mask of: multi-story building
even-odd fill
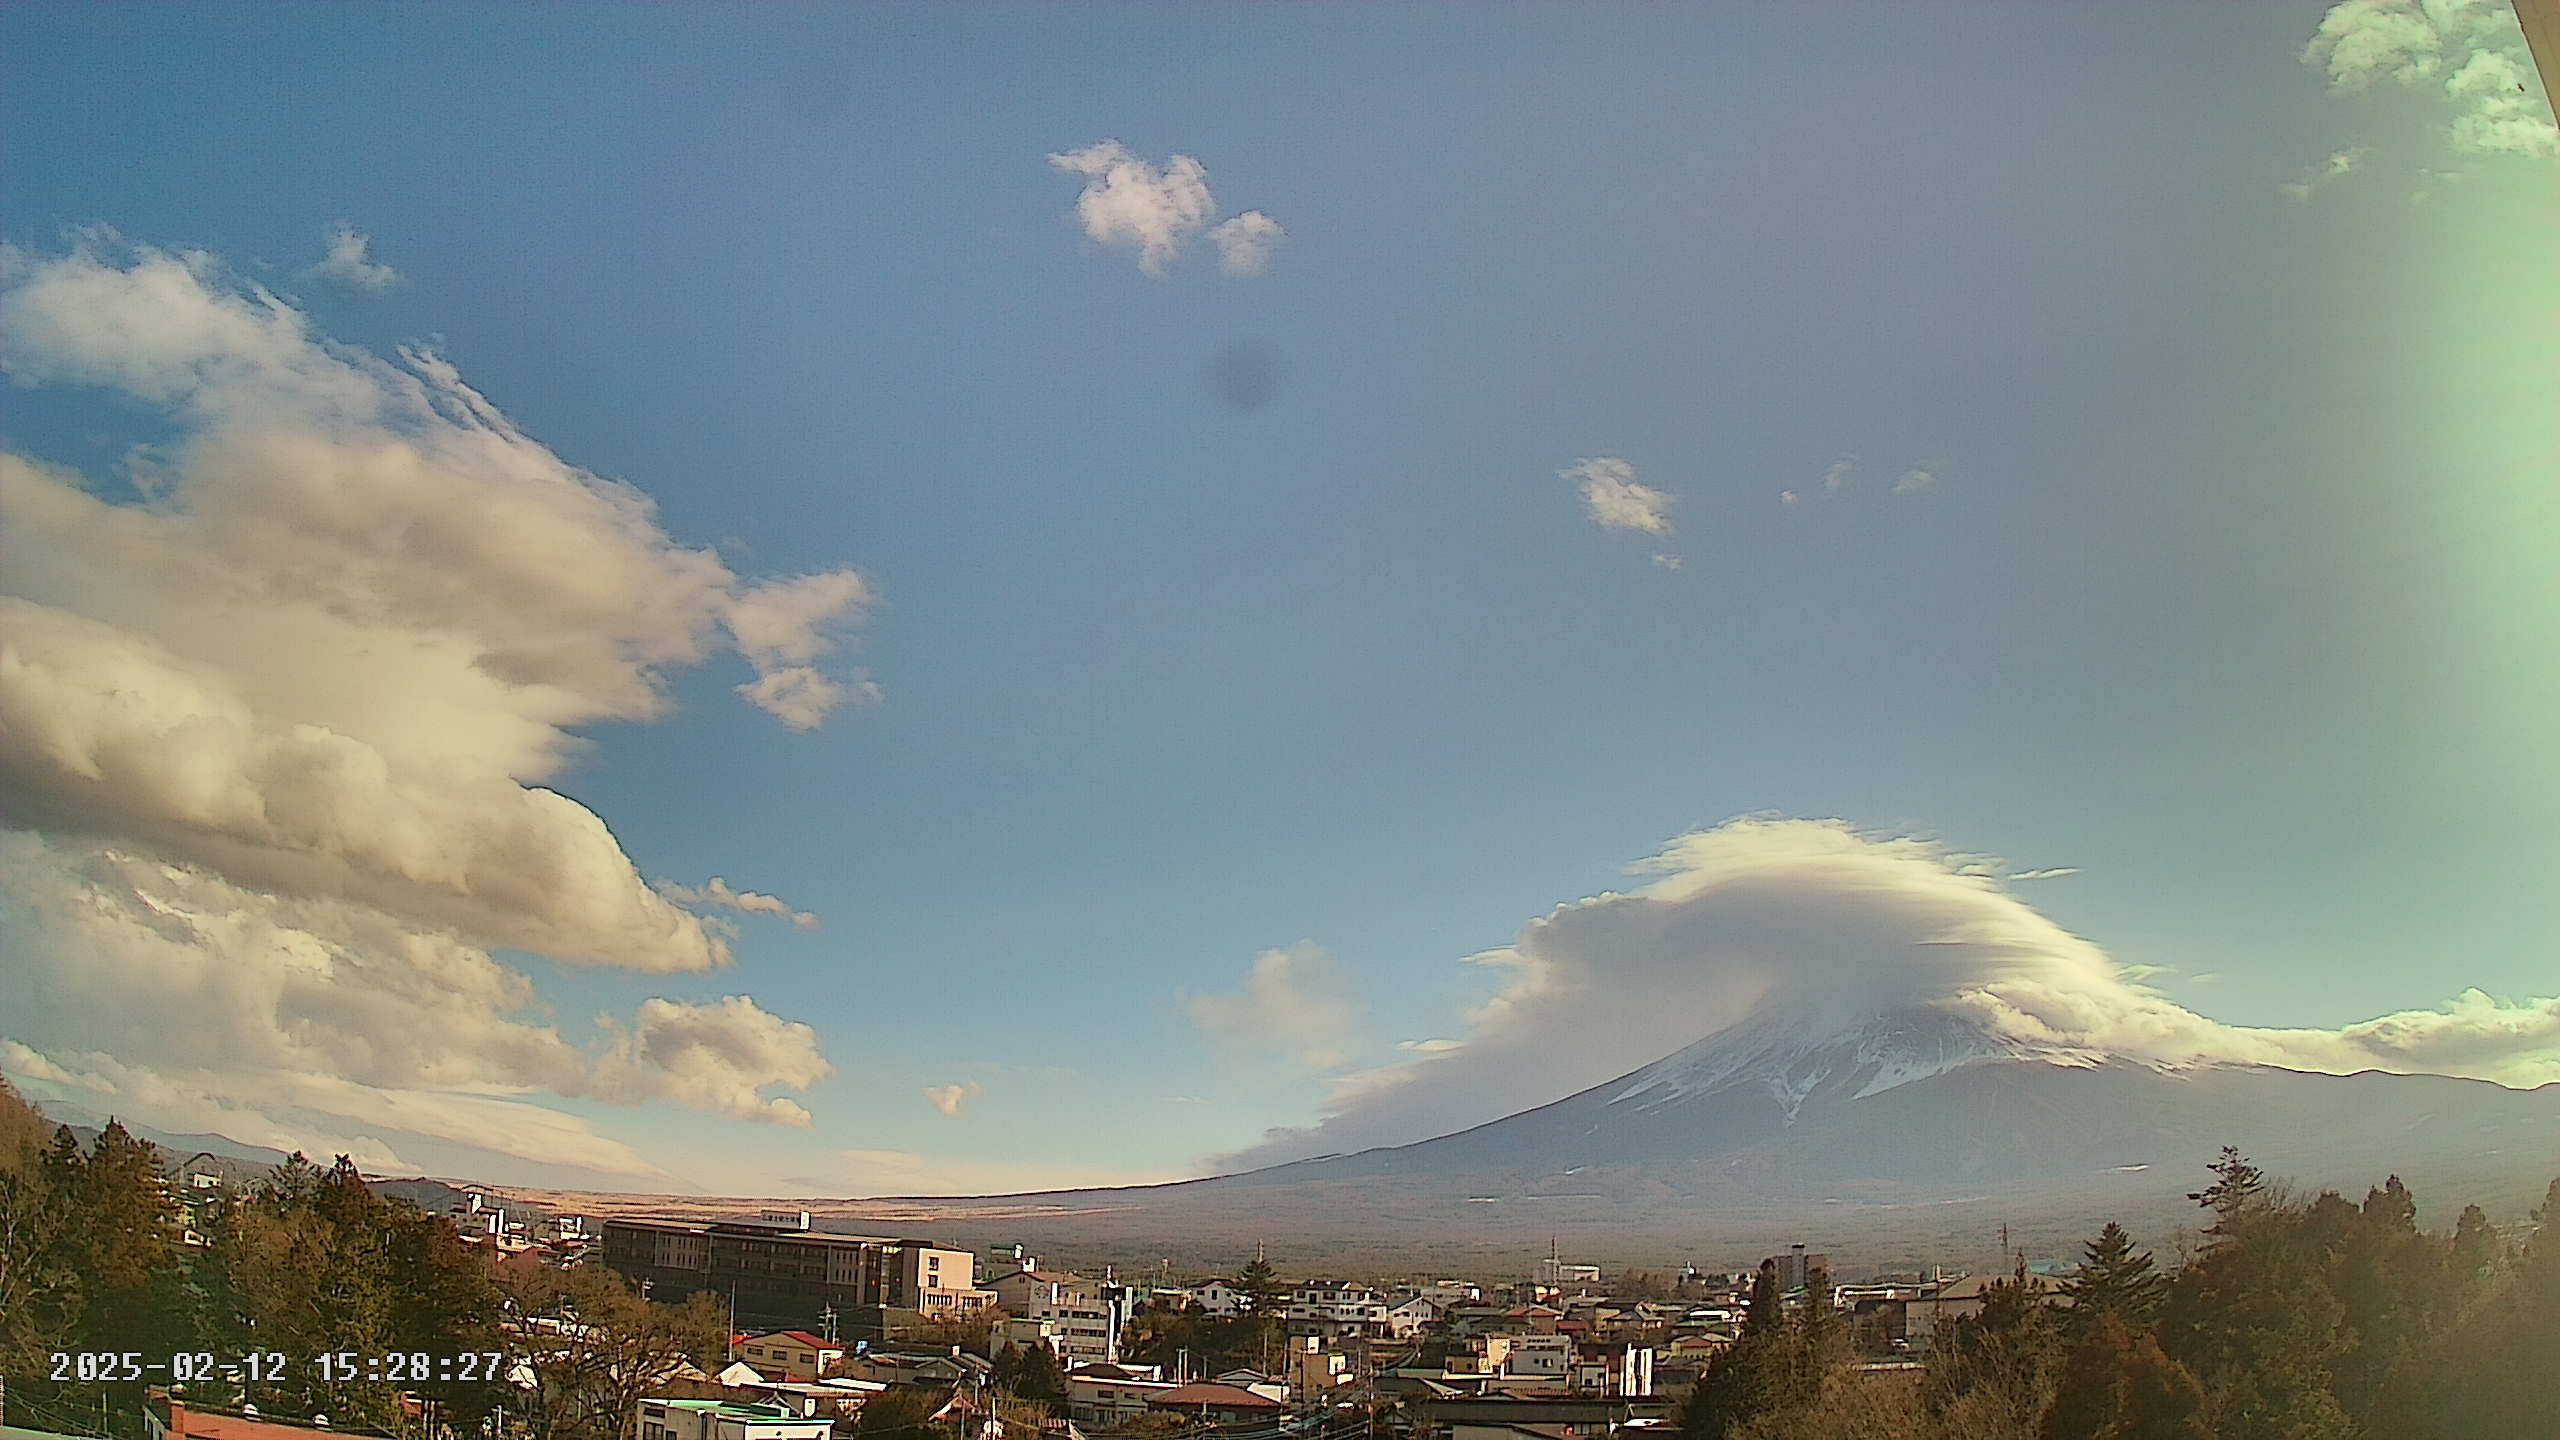
[[[1289,1300],[1285,1314],[1292,1335],[1317,1335],[1330,1337],[1384,1333],[1389,1325],[1388,1307],[1376,1292],[1367,1287],[1319,1280],[1300,1287]]]
[[[1040,1332],[1067,1367],[1116,1362],[1119,1334],[1133,1296],[1130,1289],[1064,1273],[1024,1270],[986,1282],[999,1304],[1010,1315],[1023,1322],[1046,1322],[1047,1328]]]
[[[838,1234],[779,1224],[612,1219],[605,1221],[602,1251],[605,1263],[658,1300],[673,1300],[704,1291],[728,1298],[739,1326],[822,1326],[832,1320],[846,1333],[876,1339],[890,1310],[931,1316],[965,1313],[995,1304],[995,1295],[975,1286],[972,1254],[928,1240]]]
[[[1829,1264],[1827,1255],[1819,1252],[1808,1254],[1805,1245],[1796,1244],[1784,1255],[1768,1257],[1762,1264],[1775,1268],[1778,1287],[1782,1294],[1805,1288],[1813,1271],[1828,1271]]]

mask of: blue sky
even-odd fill
[[[424,1169],[728,1190],[954,1190],[1175,1175],[1349,1103],[1422,1040],[1482,1041],[1467,1015],[1516,972],[1461,964],[1687,834],[1749,814],[1815,818],[2066,874],[1998,887],[2186,1006],[2231,1026],[2332,1028],[2479,990],[2510,1007],[2553,993],[2553,574],[2560,574],[2560,290],[2550,265],[2560,168],[2536,132],[2462,130],[2487,92],[2445,88],[2471,54],[2523,55],[2492,7],[2451,7],[2439,50],[2374,60],[2375,83],[2341,94],[2317,3],[2143,7],[10,7],[4,233],[23,294],[68,263],[129,277],[142,250],[208,252],[207,296],[279,292],[316,335],[381,356],[423,342],[548,453],[647,495],[662,533],[749,578],[857,571],[869,600],[826,617],[823,669],[880,691],[798,731],[731,692],[785,661],[736,653],[653,663],[672,706],[562,726],[592,743],[543,782],[600,815],[640,877],[697,887],[714,874],[820,917],[814,929],[742,914],[725,968],[566,964],[505,926],[367,905],[490,951],[571,1038],[653,996],[704,1008],[734,994],[814,1033],[824,1078],[753,1086],[806,1107],[811,1123],[749,1126],[675,1082],[331,1073],[366,1090],[515,1096],[645,1155],[664,1175],[561,1166],[390,1125],[379,1107],[255,1101],[256,1071],[113,1079],[149,1059],[81,1019],[70,938],[30,890],[0,916],[24,946],[0,1061],[39,1095],[181,1128],[259,1113],[273,1136],[365,1137]],[[180,445],[202,416],[14,361],[6,439],[117,502],[131,445]],[[1161,267],[1087,230],[1063,155],[1112,139],[1148,169],[1195,156],[1215,203]],[[0,811],[52,859],[107,841],[271,898],[286,883],[59,789]],[[1567,468],[1615,458],[1668,501],[1668,535],[1595,524]],[[1206,226],[1254,210],[1284,229],[1258,275],[1224,269]],[[1651,1060],[1564,1007],[1553,1039],[1595,1078]],[[339,224],[397,277],[312,271]],[[86,580],[40,594],[0,590],[114,624],[124,611]],[[1262,952],[1296,946],[1254,1005],[1227,1005]],[[1221,366],[1260,382],[1252,404],[1218,393]]]

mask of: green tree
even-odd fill
[[[2217,1218],[2205,1233],[2218,1238],[2234,1232],[2266,1192],[2264,1173],[2246,1159],[2236,1147],[2226,1145],[2208,1169],[2216,1176],[2215,1182],[2199,1192],[2190,1192],[2187,1198],[2214,1212]]]
[[[1258,1254],[1240,1273],[1237,1288],[1241,1295],[1244,1313],[1258,1317],[1268,1316],[1279,1311],[1280,1289],[1275,1270],[1262,1255]]]
[[[2207,1397],[2197,1378],[2163,1352],[2150,1332],[2131,1329],[2120,1311],[2108,1307],[2097,1312],[2059,1370],[2055,1394],[2039,1428],[2042,1440],[2214,1440],[2202,1416]]]
[[[86,1295],[79,1338],[91,1348],[165,1354],[183,1347],[194,1338],[184,1256],[182,1214],[160,1165],[157,1148],[132,1136],[112,1118],[95,1138],[70,1191],[72,1240]]]
[[[45,1373],[47,1355],[78,1327],[81,1306],[80,1275],[70,1249],[70,1202],[55,1189],[55,1172],[47,1158],[48,1132],[41,1113],[0,1077],[0,1416],[5,1416],[6,1384],[13,1378],[29,1379]]]
[[[2418,1362],[2396,1373],[2374,1433],[2417,1440],[2468,1440],[2472,1437],[2547,1434],[2560,1409],[2560,1269],[2560,1179],[2555,1179],[2534,1218],[2538,1225],[2510,1272],[2491,1275],[2478,1299],[2436,1335]]]
[[[2052,1396],[2062,1337],[2057,1317],[2019,1259],[2010,1275],[1984,1286],[1979,1312],[1942,1323],[1934,1334],[1926,1392],[1931,1408],[1958,1436],[2032,1436]]]
[[[2083,1259],[2062,1291],[2070,1299],[2073,1328],[2084,1331],[2101,1315],[2116,1315],[2131,1328],[2146,1327],[2156,1316],[2167,1292],[2167,1280],[2156,1272],[2151,1253],[2135,1250],[2131,1237],[2120,1224],[2110,1221],[2084,1247]]]
[[[2208,1394],[2208,1420],[2219,1440],[2342,1440],[2356,1428],[2336,1396],[2332,1366],[2347,1347],[2343,1307],[2331,1287],[2331,1258],[2322,1231],[2350,1223],[2357,1211],[2341,1202],[2303,1207],[2272,1200],[2258,1172],[2227,1147],[2214,1167],[2219,1183],[2192,1197],[2216,1214],[2213,1245],[2180,1272],[2170,1291],[2159,1330],[2163,1348],[2202,1381]]]
[[[1790,1323],[1785,1313],[1774,1261],[1768,1261],[1755,1277],[1742,1330],[1733,1343],[1711,1359],[1681,1413],[1682,1440],[1729,1440],[1751,1425],[1804,1407],[1816,1397],[1822,1376],[1808,1349],[1805,1325]]]
[[[950,1432],[931,1418],[950,1402],[952,1392],[930,1387],[901,1386],[884,1391],[864,1402],[855,1419],[854,1434],[857,1440],[946,1440]]]
[[[1069,1390],[1065,1369],[1057,1354],[1047,1344],[1022,1347],[1022,1355],[1009,1393],[1021,1400],[1062,1404],[1068,1398]]]
[[[2480,1206],[2474,1204],[2465,1206],[2458,1220],[2446,1271],[2449,1307],[2456,1307],[2468,1300],[2500,1260],[2500,1244],[2494,1227]]]

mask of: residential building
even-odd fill
[[[1150,1401],[1150,1408],[1213,1423],[1227,1423],[1276,1420],[1287,1410],[1282,1401],[1237,1386],[1216,1381],[1201,1381],[1175,1387]]]
[[[1385,1321],[1390,1336],[1400,1339],[1412,1338],[1441,1321],[1444,1307],[1427,1296],[1417,1294],[1385,1308]]]
[[[1026,1270],[993,1279],[985,1285],[1008,1314],[1022,1321],[1049,1322],[1042,1337],[1067,1367],[1117,1361],[1119,1334],[1133,1296],[1129,1289],[1066,1273]]]
[[[637,1440],[828,1440],[834,1422],[829,1417],[800,1415],[783,1405],[753,1405],[713,1399],[650,1399],[639,1402]]]
[[[1192,1288],[1192,1303],[1207,1315],[1218,1318],[1230,1318],[1243,1314],[1246,1306],[1246,1297],[1230,1278],[1221,1277],[1208,1280]]]
[[[747,1338],[731,1346],[731,1359],[749,1364],[766,1380],[815,1382],[848,1356],[850,1347],[801,1330],[786,1330]]]
[[[1128,1368],[1108,1365],[1094,1365],[1081,1368],[1068,1374],[1068,1414],[1078,1422],[1113,1426],[1146,1413],[1155,1400],[1182,1387],[1161,1379],[1154,1367],[1138,1367],[1152,1374],[1132,1374]]]

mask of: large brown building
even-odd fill
[[[780,1224],[613,1219],[605,1223],[602,1251],[604,1263],[657,1300],[675,1300],[706,1291],[730,1301],[737,1325],[750,1328],[833,1325],[846,1337],[877,1338],[893,1311],[935,1317],[992,1307],[996,1296],[975,1286],[972,1253],[928,1240],[839,1234]]]

